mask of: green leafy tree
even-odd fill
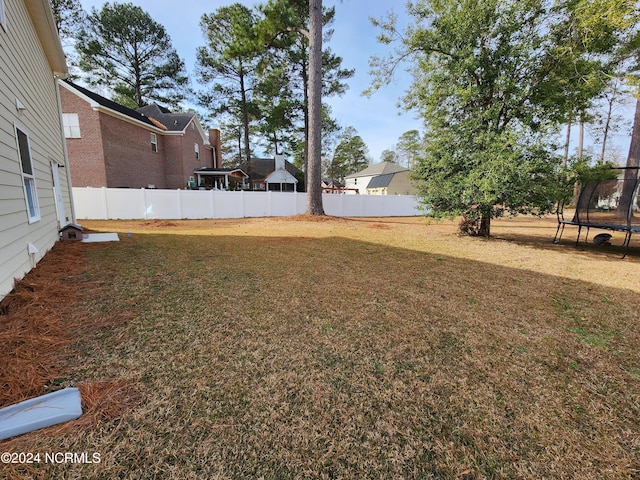
[[[403,133],[399,138],[397,144],[397,148],[404,160],[405,165],[410,169],[414,169],[418,157],[422,146],[422,141],[418,130],[410,130]]]
[[[93,9],[84,27],[78,31],[76,41],[76,50],[80,57],[79,66],[86,74],[88,83],[110,88],[114,93],[114,99],[132,108],[137,108],[155,102],[177,107],[188,95],[188,78],[185,73],[184,64],[171,44],[171,40],[164,27],[155,21],[141,8],[130,3],[106,3],[101,10]]]
[[[401,60],[408,58],[414,62],[414,81],[407,96],[403,100],[405,108],[417,110],[427,126],[425,147],[416,167],[423,204],[434,215],[464,215],[478,235],[490,235],[490,219],[507,211],[543,213],[552,206],[551,197],[559,160],[546,145],[547,137],[574,108],[566,97],[572,91],[559,65],[558,45],[565,39],[555,24],[562,16],[552,14],[549,2],[542,0],[488,0],[484,1],[420,0],[408,5],[408,9],[415,22],[402,33],[397,31],[393,17],[375,23],[384,30],[379,39],[384,43],[399,42],[399,47],[391,59],[373,59],[374,76],[373,89],[386,83]],[[589,95],[578,97],[585,101]]]
[[[223,113],[235,118],[242,127],[244,158],[249,161],[251,154],[251,133],[252,123],[259,115],[259,110],[253,99],[254,89],[257,83],[257,70],[260,51],[256,35],[256,17],[250,9],[239,3],[219,8],[214,13],[202,15],[201,27],[206,40],[206,46],[197,49],[197,73],[205,85],[211,85],[211,91],[201,92],[198,96],[200,104],[210,110],[215,115]]]
[[[289,82],[283,69],[273,68],[264,74],[258,83],[254,95],[255,102],[260,116],[257,128],[260,137],[264,139],[265,152],[279,154],[296,143],[296,125],[299,118],[299,103],[292,93]]]
[[[369,163],[369,155],[367,146],[354,127],[348,126],[344,130],[336,147],[328,171],[331,181],[335,182],[344,183],[344,177],[350,174],[355,173],[367,167]]]
[[[55,21],[58,33],[62,39],[72,38],[83,24],[86,18],[86,14],[82,8],[79,0],[51,0],[51,6]]]
[[[391,149],[386,149],[381,152],[381,157],[380,159],[382,162],[397,163],[399,155],[398,154],[395,150]]]

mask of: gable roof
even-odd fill
[[[275,158],[251,158],[249,162],[243,161],[239,167],[244,171],[249,173],[251,180],[262,180],[270,174],[275,171]],[[285,167],[286,171],[295,176],[295,175],[299,170],[287,160],[285,160]]]
[[[298,181],[293,174],[284,169],[281,168],[274,171],[268,175],[265,179],[265,183],[289,183],[297,184]]]
[[[119,113],[133,119],[144,123],[150,126],[158,128],[148,117],[134,110],[119,104],[102,96],[97,94],[66,79],[64,79],[62,84],[65,84],[99,105]]]
[[[169,131],[183,131],[194,117],[194,113],[173,113],[165,107],[158,106],[157,104],[152,104],[136,109],[136,112],[140,113],[143,115],[159,122]]]
[[[359,172],[345,176],[345,178],[354,178],[368,176],[376,176],[399,172],[409,170],[406,168],[393,163],[387,162],[381,162],[370,166]]]

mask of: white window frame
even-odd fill
[[[77,113],[62,113],[63,122],[63,126],[65,138],[81,138],[81,135],[79,122],[79,118]]]
[[[0,24],[5,32],[7,31],[7,26],[6,15],[5,11],[4,0],[0,0]]]
[[[194,147],[195,155],[196,160],[199,160],[200,156],[199,148],[199,144],[198,143],[194,143]]]
[[[29,136],[21,127],[15,124],[16,143],[18,151],[18,158],[20,165],[20,171],[22,179],[23,188],[28,219],[29,224],[39,221],[41,218],[37,193],[37,189],[30,145]],[[21,143],[21,136],[25,138]]]
[[[154,133],[150,133],[151,147],[152,152],[154,153],[158,153],[157,135]]]

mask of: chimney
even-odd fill
[[[275,170],[281,169],[285,169],[285,156],[283,155],[277,155],[279,154],[275,155]]]
[[[212,146],[213,150],[213,168],[221,168],[222,164],[221,147],[221,134],[219,129],[209,129],[209,141]]]

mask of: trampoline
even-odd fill
[[[581,190],[573,217],[569,220],[564,218],[564,203],[557,208],[558,224],[553,243],[560,243],[566,225],[578,226],[578,231],[576,242],[576,247],[579,243],[583,229],[587,229],[584,241],[588,241],[589,231],[592,228],[623,232],[625,233],[623,258],[626,256],[632,235],[640,231],[640,206],[638,200],[638,189],[640,181],[637,177],[637,167],[626,167],[619,170],[633,170],[635,175],[627,174],[616,179],[593,181],[586,184]]]

